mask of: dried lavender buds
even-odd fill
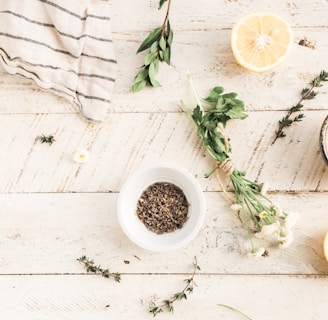
[[[181,228],[186,221],[187,220],[189,204],[182,190],[174,184],[166,182],[157,182],[147,187],[141,195],[138,201],[136,211],[138,217],[149,230],[157,234],[169,233]]]

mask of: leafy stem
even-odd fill
[[[314,88],[322,86],[321,82],[328,81],[328,72],[322,70],[319,75],[314,78],[309,84],[309,86],[305,87],[301,92],[301,96],[297,104],[292,107],[283,118],[279,121],[278,126],[278,130],[275,131],[275,137],[272,143],[273,145],[278,138],[286,137],[286,135],[283,129],[286,127],[291,126],[295,122],[300,122],[305,117],[303,113],[298,113],[293,119],[292,116],[295,113],[300,112],[303,107],[302,101],[314,99],[317,96],[318,92],[314,91]]]
[[[120,282],[121,280],[121,275],[118,273],[113,273],[108,270],[110,269],[104,269],[99,265],[95,265],[94,261],[89,259],[85,256],[83,256],[79,258],[76,260],[85,265],[85,267],[87,272],[91,272],[97,274],[101,274],[103,278],[104,277],[107,278],[111,278],[115,280],[116,282]]]
[[[159,82],[154,78],[158,72],[159,68],[159,63],[163,61],[170,65],[171,53],[171,49],[173,38],[173,32],[171,28],[169,20],[169,16],[171,4],[171,0],[165,0],[160,0],[159,9],[163,6],[163,4],[167,1],[167,9],[165,17],[163,24],[159,27],[153,29],[144,41],[142,42],[137,51],[137,54],[146,50],[149,49],[149,51],[144,60],[144,63],[141,69],[136,76],[134,82],[132,89],[133,92],[137,92],[140,91],[147,86],[157,87],[161,86]]]
[[[47,144],[52,145],[53,143],[54,141],[55,143],[55,139],[53,135],[46,136],[43,134],[39,136],[38,135],[37,140],[38,140],[42,143],[49,143]]]
[[[194,279],[196,272],[201,269],[200,268],[197,262],[197,258],[195,257],[194,256],[193,267],[193,272],[190,278],[185,279],[186,284],[184,288],[179,292],[175,293],[173,296],[168,299],[162,301],[162,304],[157,305],[153,300],[150,305],[149,312],[153,314],[154,317],[159,313],[163,312],[165,309],[168,311],[173,313],[174,310],[173,303],[180,300],[187,299],[187,293],[190,294],[193,292],[194,286],[196,286]]]

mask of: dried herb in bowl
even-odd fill
[[[145,189],[138,200],[136,211],[138,217],[149,230],[157,234],[169,233],[181,228],[186,221],[187,221],[189,204],[183,191],[177,185],[167,182],[156,182]]]

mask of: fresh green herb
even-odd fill
[[[245,119],[247,115],[244,112],[244,103],[240,100],[236,99],[237,93],[230,93],[224,94],[223,87],[214,87],[207,98],[201,101],[191,80],[191,85],[197,101],[197,106],[192,110],[182,101],[183,108],[193,121],[197,128],[197,132],[209,154],[215,159],[217,164],[212,172],[206,175],[208,178],[212,173],[216,172],[217,178],[225,196],[232,202],[231,208],[238,213],[240,219],[247,231],[250,241],[251,246],[249,256],[266,256],[268,252],[262,247],[258,247],[254,244],[252,234],[254,233],[255,237],[262,238],[268,237],[269,242],[274,237],[274,243],[284,248],[288,246],[292,241],[292,236],[291,227],[296,221],[297,213],[290,215],[282,211],[279,206],[266,197],[266,184],[249,180],[246,176],[246,172],[236,169],[230,156],[231,146],[224,130],[228,121],[232,119]],[[225,174],[229,178],[234,190],[234,197],[233,200],[226,190],[221,180],[220,172]],[[206,106],[207,110],[204,109],[203,102]]]
[[[169,14],[170,10],[171,0],[165,0],[161,0],[159,4],[159,9],[161,9],[164,3],[168,1],[166,15],[163,24],[159,27],[153,29],[145,40],[141,44],[137,51],[137,54],[146,50],[149,49],[149,51],[144,60],[144,64],[141,71],[139,71],[135,78],[135,80],[132,89],[133,92],[137,92],[141,90],[147,86],[157,87],[161,86],[159,82],[154,78],[158,72],[159,68],[159,63],[163,61],[170,65],[171,53],[171,47],[173,39],[173,32],[170,25],[169,18]]]
[[[42,143],[49,143],[47,144],[52,145],[55,140],[53,135],[46,136],[43,134],[39,136],[38,135],[37,140],[38,140]]]
[[[242,315],[245,319],[251,320],[253,320],[241,311],[233,307],[223,304],[217,304],[220,306],[224,307]]]
[[[91,272],[97,274],[101,274],[103,277],[108,278],[113,278],[116,282],[120,282],[121,280],[121,275],[118,273],[112,273],[108,270],[110,269],[104,269],[99,265],[95,265],[94,261],[89,259],[85,256],[83,256],[79,258],[76,260],[85,265],[85,267],[87,272]]]
[[[301,97],[297,104],[292,107],[283,118],[279,121],[278,128],[275,132],[275,137],[272,143],[273,145],[278,138],[282,138],[286,136],[286,135],[283,129],[292,125],[292,123],[302,121],[304,117],[305,117],[303,113],[299,113],[304,106],[302,103],[305,100],[309,100],[313,99],[317,96],[318,92],[315,92],[314,89],[316,87],[320,87],[322,86],[321,82],[328,81],[328,72],[322,70],[318,76],[316,77],[309,83],[310,85],[304,88],[301,92]],[[292,115],[295,113],[298,113],[293,119]]]
[[[173,313],[174,310],[173,303],[180,300],[187,299],[187,293],[190,294],[193,292],[194,286],[196,286],[195,282],[194,281],[194,277],[196,273],[200,268],[198,264],[197,263],[197,259],[195,256],[193,263],[193,272],[190,278],[183,280],[187,283],[186,284],[182,291],[176,293],[170,298],[162,301],[162,304],[158,305],[153,301],[152,301],[150,305],[149,312],[153,314],[154,318],[158,313],[164,312],[162,311],[166,310],[170,312]]]

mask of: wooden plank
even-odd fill
[[[207,191],[216,191],[220,189],[215,178],[204,179],[204,174],[211,171],[215,163],[206,153],[192,123],[186,114],[182,113],[114,113],[106,123],[98,125],[89,124],[74,115],[3,115],[0,119],[0,148],[5,151],[0,156],[1,162],[0,175],[1,179],[0,192],[99,192],[118,191],[125,180],[132,172],[145,165],[161,161],[174,162],[184,167],[197,177],[203,189]],[[242,121],[233,121],[227,128],[227,133],[231,140],[234,160],[237,168],[246,169],[250,178],[268,182],[271,190],[303,191],[328,190],[328,169],[321,156],[319,146],[319,134],[322,123],[326,115],[326,111],[306,111],[306,119],[286,130],[287,137],[271,146],[278,121],[285,114],[281,112],[250,112],[248,118]],[[79,147],[85,147],[90,151],[91,157],[87,163],[80,165],[72,161],[72,155]],[[42,144],[35,139],[41,134],[54,135],[56,141],[52,145]]]
[[[269,244],[265,244],[270,256],[257,259],[247,258],[245,247],[249,242],[246,232],[235,213],[229,208],[229,204],[221,193],[205,192],[207,209],[206,216],[202,229],[194,240],[183,248],[169,252],[150,252],[136,246],[123,233],[118,223],[116,213],[117,193],[98,194],[94,193],[40,194],[23,194],[1,195],[0,202],[1,211],[0,216],[1,223],[0,240],[0,274],[18,274],[79,273],[84,272],[84,267],[75,260],[84,255],[114,272],[125,273],[182,273],[186,271],[186,267],[196,255],[203,272],[209,274],[302,274],[307,275],[316,274],[320,275],[328,273],[328,264],[323,255],[323,240],[328,228],[326,213],[328,198],[326,193],[310,193],[270,195],[273,201],[281,205],[285,211],[299,212],[300,218],[294,230],[294,241],[291,246],[283,250]],[[262,245],[256,239],[255,243]]]
[[[160,301],[181,290],[185,284],[183,280],[191,276],[185,275],[125,275],[120,285],[111,281],[97,276],[67,275],[48,276],[2,276],[0,283],[0,318],[11,320],[26,319],[94,319],[99,320],[111,318],[122,319],[151,319],[152,315],[148,312],[149,302],[155,298]],[[326,277],[318,278],[314,277],[258,276],[230,276],[196,275],[196,285],[193,294],[189,295],[187,300],[179,301],[174,304],[174,317],[181,319],[188,317],[188,319],[242,319],[240,315],[217,305],[220,303],[230,305],[244,312],[253,319],[326,319],[326,297],[328,293],[328,281]],[[156,316],[160,319],[172,319],[172,314],[166,312]]]

